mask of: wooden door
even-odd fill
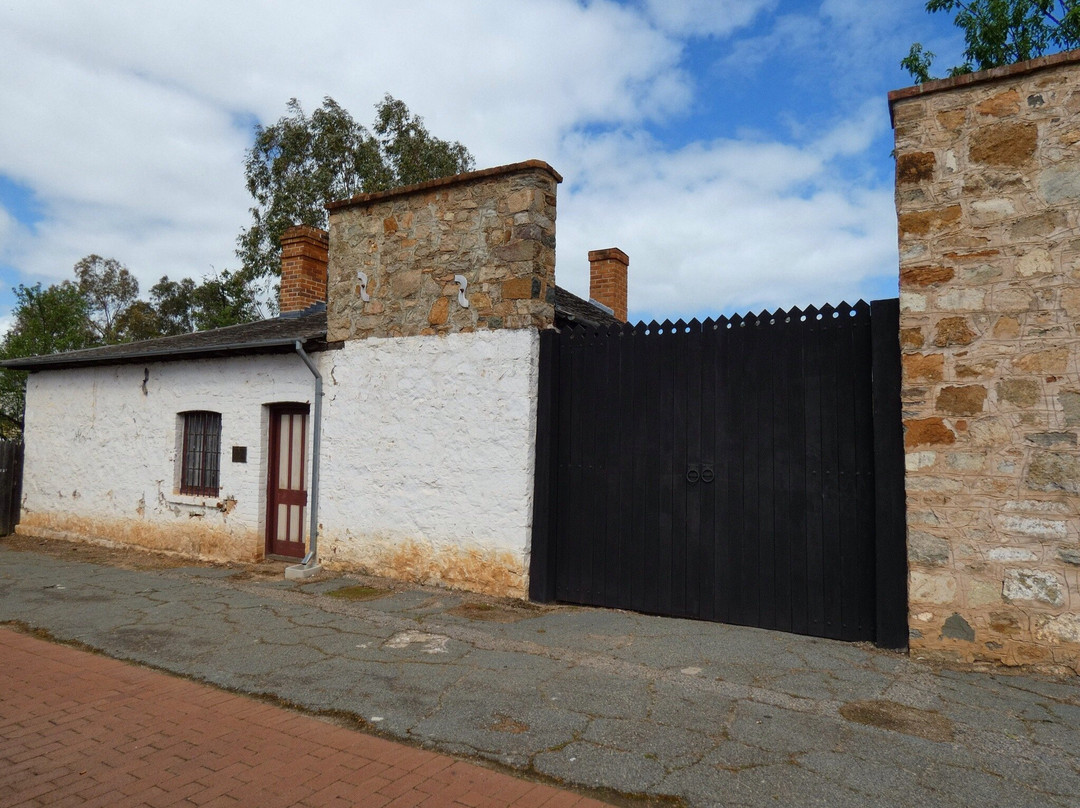
[[[305,522],[307,499],[305,471],[307,419],[308,405],[274,405],[270,409],[266,550],[268,554],[302,558],[305,553]]]

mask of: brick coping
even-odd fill
[[[929,81],[889,92],[888,101],[891,109],[894,102],[957,88],[995,81],[1062,65],[1080,62],[1080,49],[1074,49],[1025,61],[962,75]]]
[[[347,199],[328,203],[324,206],[326,210],[333,211],[349,207],[365,205],[377,201],[460,184],[496,176],[536,169],[545,171],[552,175],[557,183],[561,183],[563,178],[554,168],[544,161],[537,159],[532,159],[520,162],[464,173],[382,191],[357,195]]]

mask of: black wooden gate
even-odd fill
[[[899,397],[898,301],[892,300],[708,320],[615,327],[601,331],[573,328],[541,334],[536,490],[530,586],[530,597],[718,621],[846,640],[871,640],[888,647],[907,646],[902,436]]]

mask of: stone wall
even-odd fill
[[[910,630],[913,654],[955,660],[1080,668],[1080,451],[1076,442],[1080,424],[1080,122],[1080,51],[928,84],[890,94],[896,144],[896,198],[899,226],[903,400],[907,469]]]
[[[335,341],[355,338],[429,335],[503,328],[548,328],[554,320],[556,186],[562,179],[548,164],[534,160],[378,193],[367,194],[330,205],[330,238],[328,338]],[[468,308],[459,303],[458,275],[465,277]]]

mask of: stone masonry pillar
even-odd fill
[[[910,648],[914,655],[951,660],[1080,669],[1080,177],[1080,50],[992,70],[928,83],[889,94],[895,132],[908,534]]]

